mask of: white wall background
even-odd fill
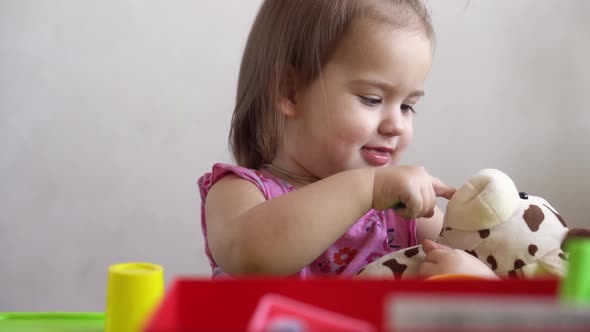
[[[205,275],[210,271],[202,249],[197,178],[216,161],[230,161],[225,141],[232,109],[241,52],[260,0],[190,1],[150,1],[0,0],[0,311],[104,311],[107,266],[120,261],[151,261],[164,265],[168,279],[185,274]],[[590,5],[587,0],[520,0],[516,1],[464,0],[430,0],[438,42],[433,72],[417,117],[415,146],[405,162],[424,164],[434,174],[456,186],[480,168],[494,167],[506,171],[522,190],[543,195],[553,203],[571,225],[590,226],[586,211],[590,195],[590,154],[588,150],[590,123],[590,25],[587,15]]]

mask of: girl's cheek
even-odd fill
[[[369,137],[370,129],[363,126],[356,122],[357,123],[352,123],[342,128],[345,129],[341,131],[339,137],[340,139],[349,143],[360,143],[358,142],[366,143],[367,138]]]
[[[409,129],[411,130],[405,132],[400,138],[400,143],[399,148],[400,152],[404,152],[410,144],[413,138],[413,130]]]

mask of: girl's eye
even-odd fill
[[[371,107],[375,107],[381,105],[382,101],[382,99],[377,97],[373,97],[359,96],[361,103],[367,106]]]
[[[402,112],[405,113],[411,112],[415,114],[417,112],[414,109],[413,105],[406,104],[402,104],[401,107]]]

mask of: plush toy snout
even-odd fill
[[[444,219],[444,225],[458,230],[473,231],[491,228],[510,218],[519,206],[520,202],[519,194],[513,181],[504,173],[494,169],[485,169],[478,172],[459,188],[453,197],[448,203]]]

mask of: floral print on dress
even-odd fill
[[[285,187],[286,187],[288,191],[293,191],[295,188],[289,183],[281,179],[281,181]]]
[[[340,267],[335,271],[336,276],[337,275],[341,275],[348,266],[349,265],[345,265]]]
[[[331,263],[329,260],[325,260],[323,261],[318,263],[318,267],[321,272],[324,273],[330,273],[331,271]]]
[[[264,175],[258,170],[253,170],[254,174],[258,177],[257,178],[256,180],[261,187],[264,187],[264,183],[268,182],[268,181]]]
[[[402,247],[399,245],[393,244],[396,238],[395,229],[393,228],[387,228],[387,237],[384,242],[383,245],[384,250],[388,252],[394,251],[399,249]]]
[[[335,264],[339,265],[339,266],[335,271],[336,274],[339,275],[345,270],[352,261],[356,255],[358,250],[347,247],[341,249],[337,252],[333,254],[333,260]]]
[[[365,262],[368,264],[374,261],[383,256],[383,254],[382,253],[378,253],[374,252],[365,258]]]
[[[369,233],[370,232],[374,232],[382,227],[382,221],[376,213],[372,213],[366,220],[365,228],[365,232]]]
[[[356,255],[357,254],[357,250],[347,247],[339,250],[338,252],[334,253],[333,258],[334,262],[339,265],[348,265],[353,259]]]

